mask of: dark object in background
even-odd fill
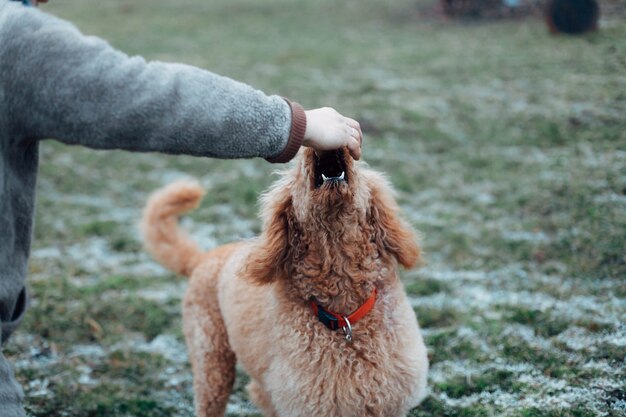
[[[579,34],[597,29],[597,24],[599,16],[599,7],[596,0],[550,0],[547,5],[546,10],[546,21],[551,32],[554,33]]]

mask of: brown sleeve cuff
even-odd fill
[[[292,117],[290,134],[286,146],[281,153],[273,157],[266,158],[267,161],[271,163],[284,163],[290,161],[297,153],[303,141],[307,123],[306,115],[302,106],[285,98],[291,109],[291,115]]]

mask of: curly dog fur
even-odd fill
[[[254,240],[231,244],[203,253],[177,226],[178,215],[196,207],[204,194],[198,184],[189,181],[175,183],[155,193],[145,208],[142,226],[147,248],[158,261],[173,271],[191,278],[183,303],[184,331],[192,365],[197,416],[223,416],[235,377],[235,363],[239,362],[252,379],[248,387],[250,397],[266,416],[296,417],[318,415],[328,417],[403,416],[426,396],[427,355],[418,324],[397,274],[398,264],[410,269],[419,261],[420,252],[411,229],[401,218],[390,187],[381,175],[353,161],[345,150],[319,155],[307,148],[290,170],[286,171],[262,198],[263,233]],[[354,341],[348,342],[341,331],[330,331],[313,313],[309,302],[313,300],[328,310],[347,315],[357,309],[371,294],[375,287],[378,293],[374,308],[353,327]],[[345,173],[345,180],[319,181],[323,164],[340,164]]]

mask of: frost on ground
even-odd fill
[[[609,295],[595,296],[573,296],[563,300],[548,294],[524,289],[535,276],[518,272],[517,277],[514,268],[488,273],[480,271],[446,271],[430,267],[419,272],[421,278],[446,286],[447,292],[411,298],[419,319],[423,323],[421,311],[428,326],[438,320],[446,320],[439,313],[455,316],[462,325],[425,329],[426,340],[441,340],[448,350],[451,346],[465,346],[466,352],[435,362],[430,369],[430,379],[435,388],[432,396],[451,408],[465,409],[470,406],[486,406],[498,410],[505,415],[514,415],[516,410],[532,408],[557,410],[583,408],[593,415],[612,415],[623,411],[623,400],[615,393],[624,392],[624,339],[626,335],[626,305],[624,299]],[[536,276],[542,283],[559,279],[555,277]],[[514,284],[498,285],[504,280],[516,282]],[[434,356],[439,355],[435,347],[431,346]],[[623,285],[622,280],[615,280],[614,285]]]
[[[415,1],[379,2],[299,2],[228,0],[138,3],[85,1],[80,3],[53,1],[48,9],[73,20],[87,33],[103,36],[128,53],[197,64],[301,101],[308,107],[331,105],[361,121],[365,132],[364,159],[392,181],[405,216],[421,233],[426,265],[401,275],[429,347],[431,395],[410,416],[614,417],[626,415],[626,128],[625,27],[623,15],[605,15],[601,32],[581,38],[547,36],[543,25],[532,20],[467,24],[427,22],[414,14]],[[44,141],[41,150],[37,221],[29,277],[32,302],[24,323],[5,349],[25,390],[27,411],[34,417],[194,416],[191,374],[180,324],[180,302],[187,284],[152,261],[143,251],[137,225],[148,193],[179,178],[194,177],[208,190],[201,208],[183,219],[182,224],[205,249],[260,233],[257,196],[276,178],[264,160],[224,161],[173,156],[91,151]],[[245,391],[248,377],[239,369],[227,416],[258,416]]]

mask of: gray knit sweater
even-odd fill
[[[1,341],[6,341],[21,319],[26,301],[24,285],[30,248],[39,141],[47,138],[98,149],[124,149],[132,151],[149,151],[225,158],[274,157],[284,152],[292,128],[292,110],[285,100],[277,96],[268,96],[245,85],[209,72],[185,65],[148,62],[139,57],[128,57],[97,38],[84,36],[71,24],[19,3],[0,0],[0,303]],[[15,383],[10,367],[0,352],[0,415],[4,417],[23,416],[20,387]]]

